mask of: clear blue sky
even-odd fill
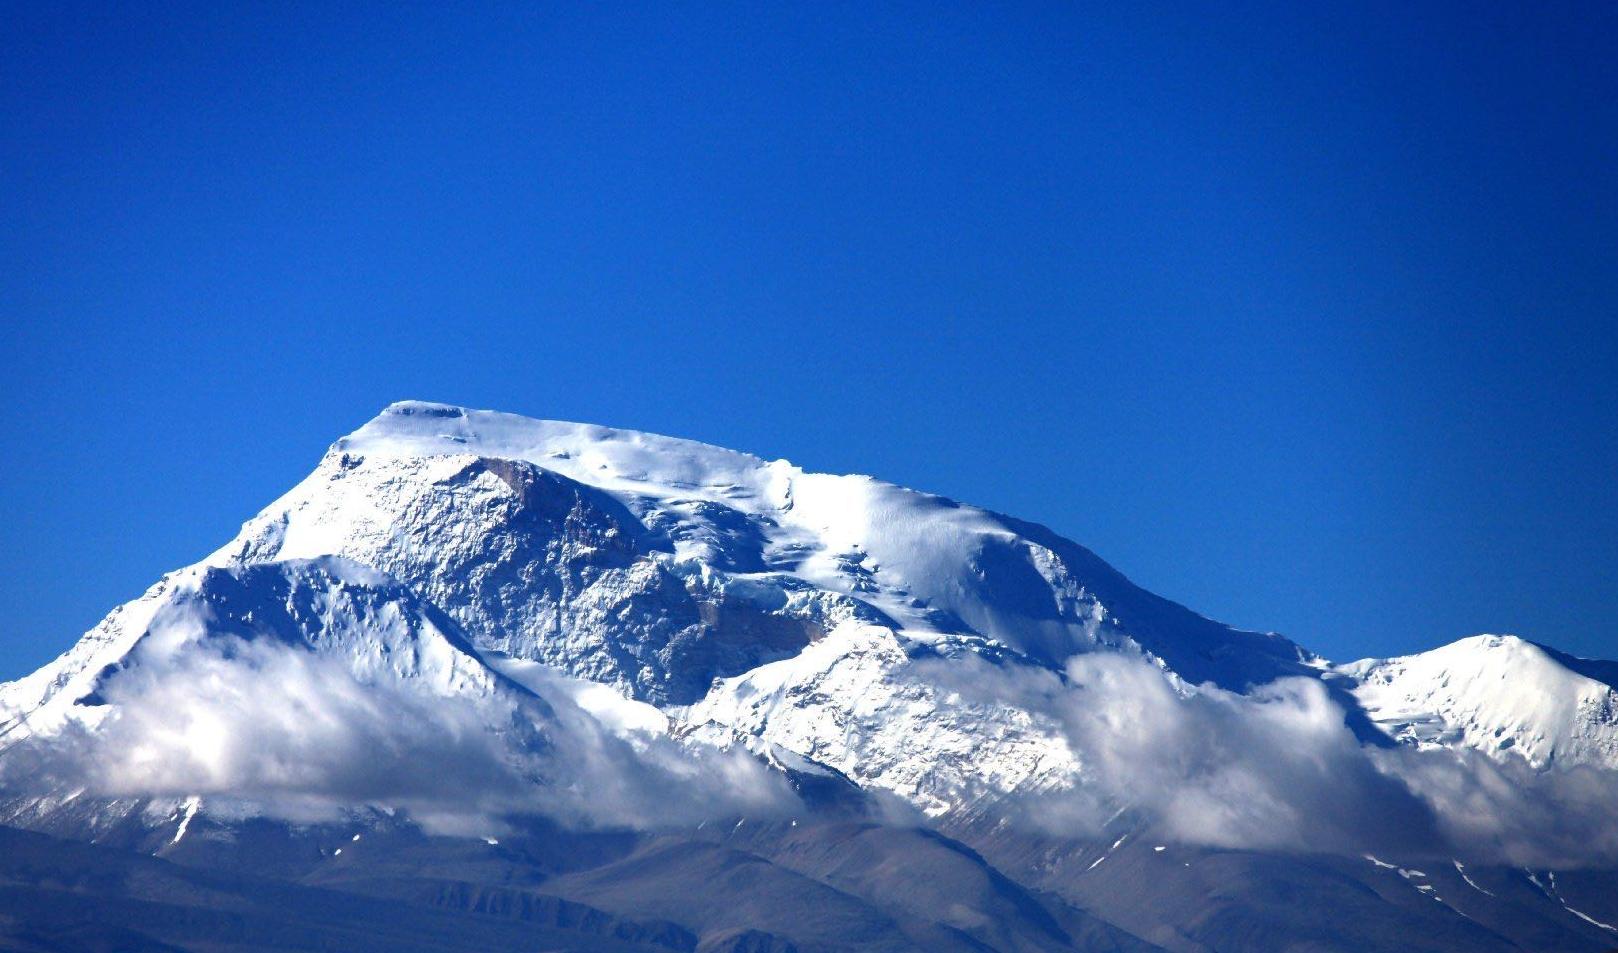
[[[1041,521],[1088,545],[1146,586],[1224,621],[1282,631],[1337,659],[1415,650],[1480,631],[1512,631],[1586,655],[1618,655],[1618,6],[1463,4],[1000,6],[581,5],[534,11],[422,4],[118,8],[11,3],[0,31],[0,574],[0,678],[29,671],[164,571],[198,559],[312,467],[327,444],[399,397],[438,400],[685,435],[827,470],[867,472]]]

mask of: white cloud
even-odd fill
[[[102,689],[105,716],[6,755],[8,785],[33,790],[81,789],[105,797],[217,795],[254,802],[273,814],[303,821],[361,804],[404,810],[437,830],[486,829],[508,814],[544,814],[575,825],[650,827],[690,823],[707,816],[772,813],[794,803],[783,780],[743,753],[692,751],[665,737],[624,738],[562,695],[543,702],[509,685],[484,693],[437,694],[417,681],[374,670],[360,678],[342,659],[282,643],[215,636],[168,655],[148,654],[140,663],[109,677]]]
[[[1070,736],[1110,808],[1128,806],[1153,818],[1165,835],[1182,841],[1216,846],[1270,849],[1363,850],[1393,840],[1406,846],[1431,837],[1431,814],[1405,787],[1376,768],[1344,723],[1344,714],[1319,682],[1303,678],[1280,680],[1245,696],[1207,686],[1183,696],[1160,671],[1141,661],[1119,656],[1074,657],[1066,668],[1071,687],[1060,698],[1059,709]]]
[[[545,700],[494,679],[496,690],[441,693],[381,666],[357,674],[343,659],[282,642],[215,635],[172,652],[151,653],[104,681],[105,717],[62,732],[27,750],[11,749],[2,763],[8,785],[58,791],[79,787],[99,796],[209,796],[255,803],[273,815],[308,821],[361,804],[402,810],[436,830],[488,833],[507,815],[543,814],[572,825],[649,827],[689,825],[713,816],[768,815],[800,806],[780,776],[740,750],[693,749],[642,725],[632,728],[580,706],[569,692],[535,681]],[[1425,853],[1538,867],[1618,861],[1618,776],[1591,769],[1540,771],[1470,752],[1365,746],[1346,727],[1344,711],[1317,680],[1287,678],[1243,696],[1208,686],[1189,691],[1143,660],[1099,652],[1072,658],[1063,673],[963,659],[922,662],[929,678],[973,700],[1010,704],[1052,715],[1082,766],[1083,784],[1008,805],[1027,821],[1064,835],[1094,834],[1121,809],[1133,811],[1167,839],[1218,847],[1358,853]]]
[[[1081,767],[1082,782],[1068,790],[1015,798],[1010,807],[1022,820],[1059,835],[1095,835],[1121,809],[1147,821],[1166,839],[1205,846],[1311,852],[1433,854],[1537,867],[1618,862],[1618,773],[1585,768],[1536,772],[1523,763],[1498,762],[1472,751],[1364,745],[1347,726],[1346,713],[1317,679],[1285,678],[1243,695],[1208,686],[1185,688],[1144,660],[1112,653],[1093,653],[1069,659],[1062,679],[1042,670],[961,659],[932,664],[926,674],[977,702],[1012,704],[1056,715]]]

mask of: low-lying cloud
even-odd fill
[[[1066,666],[1070,685],[1056,706],[1072,744],[1096,777],[1107,804],[1125,804],[1152,817],[1165,835],[1182,841],[1228,847],[1346,850],[1386,846],[1366,840],[1408,844],[1430,838],[1431,812],[1400,783],[1377,768],[1345,725],[1344,714],[1319,682],[1306,679],[1284,679],[1245,696],[1210,687],[1182,696],[1162,673],[1145,663],[1122,656],[1080,656]]]
[[[1010,795],[1004,807],[1016,819],[1055,836],[1098,836],[1123,815],[1145,822],[1162,838],[1195,845],[1242,849],[1448,857],[1537,868],[1618,864],[1618,772],[1583,766],[1537,771],[1518,758],[1496,760],[1471,749],[1426,749],[1362,741],[1349,726],[1349,712],[1320,679],[1286,678],[1241,694],[1208,685],[1188,687],[1140,657],[1100,651],[1071,657],[1061,673],[1030,666],[996,664],[971,656],[917,662],[917,675],[973,706],[1012,706],[1043,715],[1068,744],[1080,766],[1075,783]]]
[[[1165,838],[1198,845],[1275,850],[1443,855],[1524,866],[1571,866],[1618,863],[1618,772],[1585,767],[1538,772],[1516,759],[1497,761],[1472,750],[1428,750],[1362,743],[1348,727],[1347,713],[1321,682],[1306,678],[1284,679],[1242,695],[1206,685],[1189,691],[1143,660],[1112,653],[1075,656],[1066,666],[1065,681],[1036,675],[1009,692],[1056,715],[1083,768],[1084,782],[1063,793],[1038,795],[1023,814],[1056,833],[1097,832],[1122,809],[1144,818]],[[993,690],[1008,692],[1004,675]]]
[[[503,816],[542,814],[573,825],[644,828],[694,823],[705,817],[776,813],[796,803],[789,786],[746,753],[694,750],[664,736],[623,737],[562,695],[542,700],[501,682],[493,692],[440,695],[414,680],[377,672],[358,677],[343,660],[279,642],[213,637],[166,657],[151,657],[104,680],[101,717],[7,751],[3,781],[15,792],[79,789],[100,797],[220,796],[255,803],[272,815],[307,822],[362,804],[404,811],[433,830],[488,832]]]
[[[498,829],[502,816],[541,814],[577,826],[655,828],[730,816],[768,816],[803,808],[782,777],[747,753],[688,746],[660,733],[605,723],[562,691],[536,683],[544,699],[495,677],[495,690],[446,694],[383,670],[357,674],[343,659],[281,642],[214,636],[169,654],[155,654],[103,680],[100,716],[7,752],[0,764],[0,782],[13,792],[78,790],[102,797],[217,797],[259,805],[267,814],[312,821],[361,804],[403,810],[432,830],[477,833]],[[1319,680],[1283,679],[1244,695],[1206,686],[1190,690],[1140,658],[1100,652],[1071,658],[1063,673],[965,658],[923,662],[926,678],[973,701],[1015,705],[1050,717],[1082,764],[1080,784],[1012,800],[1007,809],[1055,835],[1097,835],[1122,812],[1143,820],[1165,839],[1225,848],[1442,856],[1541,868],[1618,863],[1618,772],[1579,767],[1537,772],[1518,759],[1495,760],[1470,750],[1425,750],[1363,743],[1347,725],[1347,712]]]

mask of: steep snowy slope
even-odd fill
[[[1468,746],[1498,757],[1520,756],[1536,769],[1561,764],[1587,764],[1618,769],[1618,666],[1571,658],[1514,636],[1480,635],[1419,654],[1383,660],[1370,659],[1337,667],[1336,671],[1354,683],[1353,691],[1371,719],[1398,740],[1420,747]]]

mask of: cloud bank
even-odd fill
[[[254,803],[271,815],[298,821],[316,820],[362,804],[403,811],[435,831],[488,831],[504,816],[541,814],[575,826],[648,828],[690,824],[709,817],[771,814],[793,808],[796,798],[781,778],[744,753],[691,749],[667,737],[614,731],[561,693],[543,700],[497,679],[494,692],[442,694],[384,670],[358,675],[341,659],[283,643],[215,636],[163,657],[149,656],[106,679],[96,706],[61,731],[7,751],[0,780],[11,793],[81,790],[98,797],[218,796]]]
[[[1496,760],[1470,749],[1425,749],[1364,741],[1350,729],[1350,713],[1320,679],[1284,678],[1241,695],[1209,684],[1190,687],[1141,658],[1108,651],[1073,656],[1059,672],[1031,666],[999,664],[974,656],[918,661],[916,675],[973,706],[1011,706],[1048,716],[1081,765],[1069,785],[1044,784],[1006,797],[1002,809],[1019,822],[1056,837],[1098,837],[1123,816],[1148,825],[1161,839],[1216,848],[1439,857],[1540,868],[1618,865],[1618,772],[1584,766],[1537,771],[1519,758]]]
[[[1059,719],[1084,768],[1085,782],[1064,793],[1038,796],[1025,814],[1052,831],[1097,831],[1121,809],[1145,818],[1163,837],[1190,844],[1249,849],[1444,856],[1538,868],[1618,863],[1618,773],[1589,767],[1536,771],[1518,759],[1496,761],[1474,751],[1363,744],[1347,726],[1347,712],[1318,680],[1304,678],[1282,679],[1243,696],[1208,685],[1188,691],[1142,659],[1097,654],[1076,656],[1067,663],[1064,681],[1039,679],[1037,691]]]
[[[151,654],[107,679],[85,719],[0,758],[0,781],[10,793],[80,791],[99,797],[215,797],[254,804],[266,813],[300,822],[333,817],[357,805],[402,810],[434,831],[487,834],[507,816],[542,814],[572,826],[650,828],[688,826],[716,817],[777,815],[804,809],[783,778],[748,754],[683,744],[658,731],[623,724],[582,706],[557,682],[533,681],[536,695],[492,675],[492,691],[441,693],[380,666],[358,672],[340,657],[282,642],[213,635],[175,652]],[[1080,784],[1011,799],[1006,809],[1048,833],[1065,837],[1096,835],[1124,811],[1165,839],[1220,848],[1446,857],[1535,868],[1618,864],[1618,773],[1587,768],[1535,771],[1518,759],[1496,761],[1477,752],[1366,745],[1347,727],[1347,712],[1318,680],[1283,679],[1242,696],[1207,685],[1192,690],[1139,658],[1098,652],[1069,659],[1064,671],[994,664],[973,657],[917,662],[929,680],[973,699],[1017,706],[1051,716],[1082,766]]]

